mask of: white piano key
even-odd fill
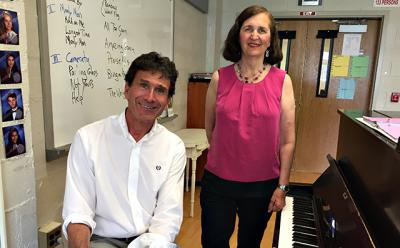
[[[294,201],[293,197],[287,196],[286,195],[285,202],[286,200],[286,205],[283,209],[281,213],[280,226],[279,237],[278,248],[292,248],[294,243],[293,238],[293,207]],[[316,246],[311,244],[307,244],[302,242],[296,241],[297,243],[309,246],[310,247],[318,247]],[[306,228],[311,228],[309,227],[303,226]]]
[[[293,230],[292,232],[293,222],[293,197],[288,196],[287,195],[285,199],[286,203],[286,206],[282,209],[280,223],[279,240],[278,244],[278,248],[291,248],[293,243],[292,238]]]

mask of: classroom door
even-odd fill
[[[381,20],[375,19],[363,20],[367,26],[367,32],[362,34],[360,50],[363,54],[369,56],[368,72],[366,77],[345,77],[341,79],[354,79],[355,83],[354,99],[338,99],[337,94],[341,77],[330,76],[327,98],[316,97],[316,92],[322,39],[317,38],[318,30],[338,30],[338,24],[329,20],[301,20],[291,19],[289,20],[278,20],[278,31],[296,31],[296,38],[291,40],[290,55],[288,62],[288,74],[292,77],[296,102],[296,148],[293,165],[295,171],[317,172],[321,174],[328,166],[326,154],[336,155],[339,123],[339,116],[336,110],[340,108],[368,110],[370,106],[376,65],[378,45],[380,37]],[[334,40],[332,55],[341,55],[342,50],[344,33],[339,33]]]

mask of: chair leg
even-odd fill
[[[197,159],[192,159],[192,171],[191,188],[191,202],[190,217],[193,217],[194,215],[194,200],[195,190],[196,172],[196,165]]]
[[[185,171],[185,191],[188,192],[189,190],[189,172],[190,160],[188,157],[187,160]]]

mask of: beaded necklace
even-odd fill
[[[266,70],[266,65],[264,64],[262,68],[263,69],[258,70],[258,73],[254,74],[251,78],[247,76],[243,76],[241,69],[241,67],[239,63],[237,63],[237,69],[236,71],[238,75],[240,80],[245,82],[246,83],[253,83],[257,81],[262,73]]]

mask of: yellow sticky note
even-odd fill
[[[350,60],[350,56],[337,55],[333,55],[332,59],[331,70],[331,76],[336,77],[347,77],[348,75]]]

